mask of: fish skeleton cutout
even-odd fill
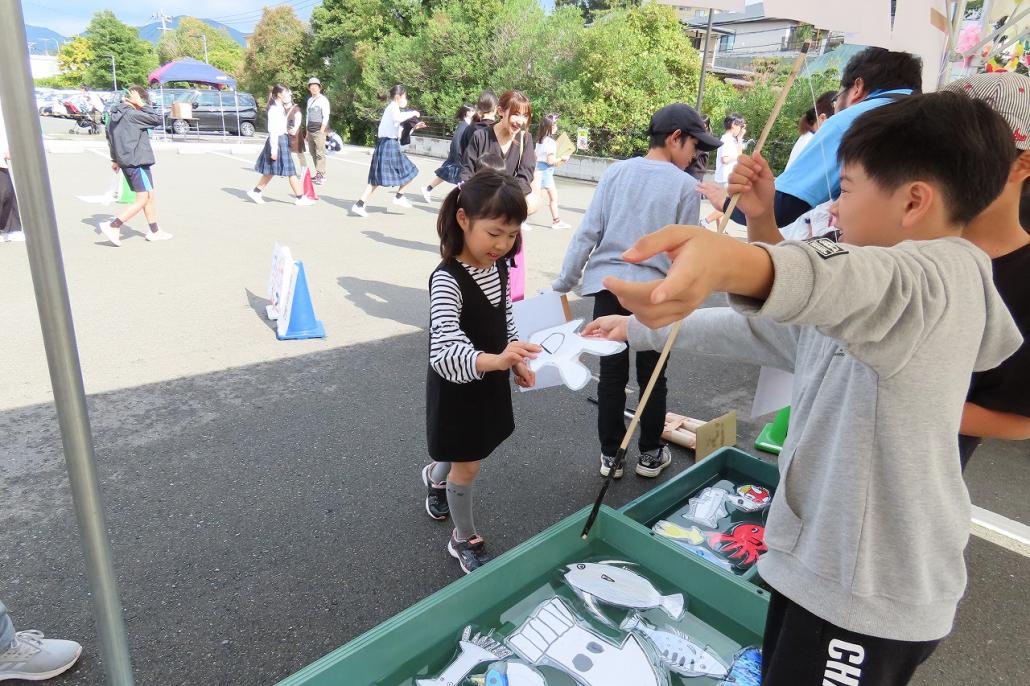
[[[468,682],[474,686],[547,686],[545,679],[537,670],[521,662],[509,661],[491,664],[485,675],[468,677]]]
[[[485,635],[478,633],[471,638],[471,626],[466,626],[459,642],[460,653],[456,658],[438,677],[430,679],[417,679],[415,683],[419,686],[451,686],[459,683],[481,663],[510,657],[512,652],[491,637],[490,633]]]
[[[576,331],[582,323],[583,319],[579,319],[538,331],[529,337],[529,342],[541,345],[543,350],[536,358],[529,361],[529,366],[532,371],[537,372],[546,367],[556,367],[564,384],[572,390],[580,390],[588,384],[591,378],[591,371],[579,360],[582,355],[587,353],[603,356],[619,353],[627,348],[625,343],[581,336]]]
[[[564,578],[569,585],[584,595],[599,599],[607,604],[628,609],[645,610],[659,607],[674,620],[680,619],[684,612],[684,599],[681,593],[663,597],[650,581],[634,572],[608,564],[596,563],[578,563],[569,566]]]
[[[633,613],[626,618],[620,626],[624,631],[641,633],[649,639],[658,651],[664,665],[671,671],[686,677],[699,677],[704,676],[722,679],[727,676],[728,669],[709,648],[700,646],[688,637],[675,630],[662,630],[646,622],[639,614]]]
[[[661,686],[663,681],[635,636],[629,633],[619,646],[583,627],[562,599],[554,597],[539,606],[522,625],[508,637],[507,642],[521,657],[533,664],[547,663],[567,673],[584,686]]]

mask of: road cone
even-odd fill
[[[772,422],[768,423],[761,431],[755,442],[755,448],[767,452],[774,454],[779,455],[781,451],[787,435],[790,416],[790,405],[779,411]]]
[[[302,261],[296,261],[297,270],[296,281],[289,311],[289,320],[286,332],[280,335],[277,330],[277,339],[282,340],[290,340],[316,338],[325,338],[324,324],[316,319],[308,288],[304,267]]]
[[[310,171],[310,168],[305,168],[305,173],[303,183],[303,192],[304,196],[317,202],[319,198],[315,191],[313,182]]]
[[[121,188],[117,202],[120,204],[130,204],[135,202],[136,198],[135,192],[130,189],[127,180],[123,174],[121,174]]]

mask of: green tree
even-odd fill
[[[183,17],[176,29],[163,33],[157,45],[157,56],[162,64],[189,56],[202,62],[205,58],[204,39],[200,36],[206,37],[207,56],[210,64],[220,70],[235,77],[240,77],[243,64],[244,50],[226,31],[217,29],[198,19],[191,17]]]
[[[300,21],[289,5],[265,8],[252,36],[245,54],[242,71],[242,82],[245,88],[254,93],[260,101],[275,83],[281,83],[303,94],[311,45],[311,35],[304,23]]]
[[[138,30],[121,22],[109,9],[95,13],[83,35],[94,55],[83,73],[84,84],[94,88],[111,88],[112,82],[110,55],[114,57],[119,86],[123,87],[131,84],[146,85],[148,75],[159,65],[152,44],[139,38]]]

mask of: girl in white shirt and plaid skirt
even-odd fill
[[[404,188],[416,178],[419,170],[401,150],[398,140],[401,134],[401,127],[404,122],[420,116],[420,112],[412,110],[406,112],[402,109],[408,105],[405,86],[398,84],[392,87],[388,94],[389,104],[385,109],[379,125],[377,142],[373,154],[368,177],[368,185],[358,201],[351,208],[352,213],[361,216],[367,216],[365,205],[378,186],[398,187],[393,199],[393,204],[410,208],[411,204],[403,195]]]

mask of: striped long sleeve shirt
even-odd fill
[[[433,273],[430,284],[430,367],[446,380],[455,383],[467,383],[482,379],[484,375],[476,371],[476,360],[481,351],[475,348],[468,337],[460,327],[460,316],[462,305],[462,296],[460,288],[453,276],[443,270]],[[460,263],[469,273],[493,306],[498,306],[503,295],[505,299],[508,341],[518,340],[518,334],[513,317],[510,290],[502,294],[499,274],[496,265],[483,269]]]

